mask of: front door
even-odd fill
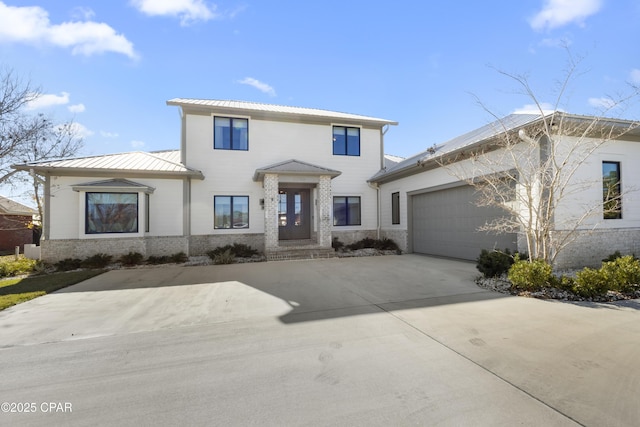
[[[279,236],[279,240],[287,240],[310,239],[310,225],[311,220],[310,209],[310,189],[282,188],[279,192],[278,214]]]

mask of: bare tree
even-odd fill
[[[11,168],[13,164],[41,161],[51,159],[70,157],[77,154],[83,145],[83,140],[77,133],[73,120],[62,124],[55,123],[51,118],[41,114],[31,114],[26,108],[29,103],[37,99],[41,94],[38,89],[33,88],[31,84],[20,79],[13,71],[2,69],[0,73],[0,185],[11,186],[23,186],[27,184],[30,188],[39,213],[42,218],[43,209],[40,195],[42,182],[39,177]]]
[[[533,90],[526,75],[499,72],[513,81],[534,106],[539,118],[524,127],[514,127],[511,115],[503,118],[495,114],[483,103],[479,102],[480,106],[495,118],[495,138],[486,144],[460,152],[441,156],[438,162],[455,176],[476,188],[478,205],[499,207],[505,212],[504,216],[487,223],[479,230],[494,233],[518,233],[525,238],[529,260],[542,259],[552,264],[559,254],[578,237],[581,230],[591,230],[596,227],[599,219],[619,213],[622,196],[618,178],[608,181],[603,191],[603,199],[586,203],[583,196],[588,189],[603,185],[602,180],[585,179],[580,172],[592,154],[606,143],[621,137],[637,128],[640,122],[611,119],[605,116],[640,94],[635,86],[629,95],[609,100],[603,110],[596,116],[578,116],[565,113],[560,108],[567,90],[577,75],[577,62],[571,56],[563,80],[558,83],[558,94],[552,111],[545,111],[545,105]],[[567,215],[566,207],[571,203],[571,215]],[[560,216],[558,209],[562,204],[565,208]]]

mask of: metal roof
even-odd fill
[[[308,175],[313,176],[326,175],[330,175],[332,178],[341,175],[340,171],[335,170],[319,166],[293,159],[285,161],[260,168],[255,171],[254,177],[254,181],[259,181],[264,179],[264,174],[269,173],[274,173],[284,175]]]
[[[375,182],[390,180],[390,178],[407,173],[410,174],[412,169],[417,168],[425,162],[459,150],[480,144],[497,136],[520,128],[532,124],[544,117],[538,114],[512,114],[501,119],[497,120],[479,128],[454,138],[446,142],[427,149],[394,165],[390,165],[373,176],[370,180]]]
[[[272,115],[304,117],[318,119],[341,120],[346,120],[350,122],[355,122],[368,123],[380,125],[398,125],[396,121],[373,117],[320,109],[287,106],[249,102],[244,101],[224,100],[191,99],[187,98],[175,98],[167,101],[167,105],[186,107],[192,107],[208,109],[216,111],[230,110],[242,113],[260,113],[268,115]]]
[[[202,173],[180,163],[180,150],[168,150],[156,152],[135,152],[110,154],[95,156],[64,159],[53,160],[14,165],[13,167],[20,170],[28,170],[32,169],[39,172],[62,173],[81,175],[87,173],[112,172],[129,173],[171,175],[184,175],[202,178]]]
[[[0,214],[7,215],[13,215],[30,216],[38,213],[36,210],[29,207],[20,203],[5,197],[0,196]]]

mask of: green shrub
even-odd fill
[[[146,263],[154,265],[163,264],[171,262],[171,260],[169,256],[152,256],[154,255],[147,257]]]
[[[169,257],[170,261],[170,262],[177,263],[183,263],[188,261],[188,256],[183,252],[179,252],[174,254]]]
[[[572,291],[576,294],[580,296],[589,298],[606,294],[609,289],[609,284],[601,269],[598,270],[589,268],[585,268],[576,274],[575,282]]]
[[[383,238],[383,239],[376,240],[374,243],[374,248],[378,249],[379,250],[386,250],[397,251],[400,249],[399,248],[395,241],[391,239],[387,238]]]
[[[13,260],[0,263],[0,277],[14,276],[33,272],[35,268],[39,261],[21,257],[20,256],[17,260]]]
[[[608,262],[604,262],[600,270],[604,278],[609,284],[610,289],[621,292],[629,292],[635,289],[633,285],[640,285],[640,261],[636,259],[631,255],[627,255]]]
[[[58,271],[68,271],[80,269],[82,266],[82,260],[75,258],[66,258],[62,260],[54,264],[54,265]]]
[[[494,250],[490,251],[483,249],[476,261],[476,268],[482,273],[484,277],[498,277],[508,272],[510,268],[514,263],[514,258],[511,254],[508,248],[503,252]]]
[[[376,240],[371,238],[366,237],[368,238],[364,238],[359,241],[350,244],[346,246],[346,248],[352,250],[356,250],[368,248],[375,248],[376,244]]]
[[[83,260],[81,265],[86,268],[103,268],[111,263],[113,256],[101,253],[99,253],[94,255]]]
[[[608,256],[602,260],[602,262],[606,262],[613,261],[617,259],[622,257],[622,255],[619,250],[616,250],[616,251]]]
[[[344,243],[340,241],[338,237],[334,237],[332,240],[332,247],[335,251],[339,251],[340,250],[344,247]]]
[[[557,281],[552,272],[552,267],[543,260],[534,260],[531,262],[525,260],[521,260],[516,258],[514,263],[510,268],[508,272],[508,277],[514,288],[527,291],[538,291],[545,287],[553,286]]]
[[[231,249],[230,248],[222,252],[217,254],[212,258],[215,265],[216,264],[231,264],[235,261],[235,257]]]
[[[253,256],[259,254],[257,250],[248,245],[240,243],[235,243],[232,245],[227,245],[220,247],[218,247],[206,253],[211,259],[215,261],[215,257],[228,251],[229,251],[232,256],[235,257],[249,258]]]
[[[132,266],[136,265],[141,264],[144,258],[144,257],[141,253],[137,252],[130,252],[127,254],[122,255],[119,259],[119,262],[126,266]]]

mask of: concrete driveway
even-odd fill
[[[163,267],[113,271],[66,289],[0,312],[0,401],[36,403],[36,413],[0,413],[0,424],[8,421],[15,425],[86,424],[145,425],[458,425],[633,426],[640,417],[637,398],[640,387],[640,344],[640,306],[637,301],[615,304],[572,304],[505,296],[480,289],[472,282],[476,274],[474,264],[414,255],[193,267]],[[71,404],[72,412],[46,410],[50,403]]]

